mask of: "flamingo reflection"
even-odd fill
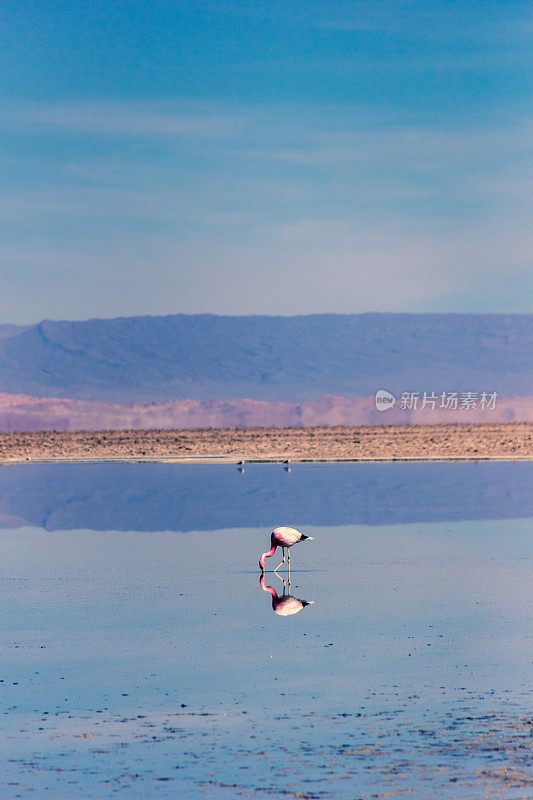
[[[289,594],[285,594],[286,588],[285,580],[283,580],[283,595],[279,597],[274,587],[266,585],[264,573],[260,576],[260,583],[262,590],[271,594],[272,600],[272,608],[275,613],[281,616],[287,616],[296,614],[306,606],[316,601],[307,601],[298,599],[290,594],[290,580],[288,585]]]

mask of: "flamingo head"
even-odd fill
[[[277,545],[273,544],[272,548],[268,551],[262,554],[259,560],[259,566],[262,572],[263,574],[265,570],[265,559],[272,556],[274,553],[276,549]]]

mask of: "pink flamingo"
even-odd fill
[[[262,572],[265,572],[265,559],[272,556],[278,547],[282,548],[283,557],[282,561],[274,571],[285,563],[285,548],[287,548],[288,560],[288,567],[290,572],[290,547],[299,542],[305,540],[312,540],[314,537],[309,537],[301,533],[297,530],[291,527],[280,526],[273,530],[271,534],[271,549],[260,556],[259,564]]]
[[[285,595],[285,581],[284,584],[284,593],[280,598],[277,594],[276,590],[271,586],[267,586],[265,581],[264,572],[260,576],[260,584],[263,591],[271,593],[272,599],[272,608],[275,613],[282,616],[294,615],[307,605],[314,603],[316,601],[307,601],[301,600],[289,594]],[[290,583],[289,585],[289,593],[290,591]]]

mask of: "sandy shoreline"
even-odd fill
[[[149,461],[203,461],[233,463],[240,461],[346,461],[417,460],[512,460],[533,458],[533,423],[497,423],[493,424],[472,424],[282,428],[206,429],[185,430],[44,432],[0,433],[0,464],[43,461]]]

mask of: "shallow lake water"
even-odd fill
[[[331,798],[335,800],[382,798],[529,798],[533,797],[531,675],[531,520],[533,516],[530,463],[250,465],[239,471],[234,465],[119,464],[29,465],[0,468],[1,692],[2,701],[0,797],[58,798]],[[293,525],[315,539],[292,548],[290,586],[270,570],[262,587],[257,562],[274,526]],[[278,602],[288,595],[311,604]]]

